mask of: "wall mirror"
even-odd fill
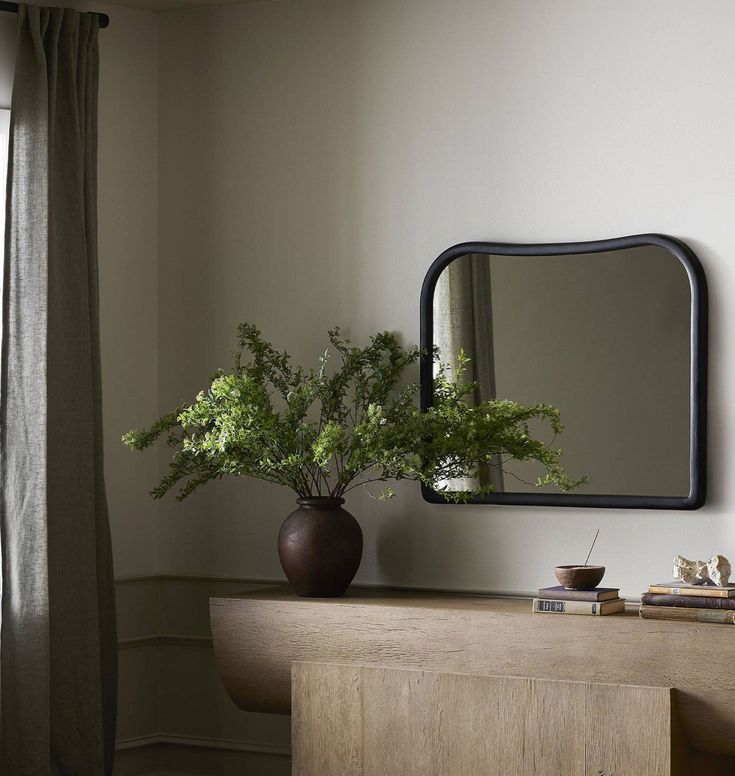
[[[440,255],[426,274],[421,297],[421,343],[428,353],[437,345],[444,359],[462,348],[472,357],[471,378],[479,383],[478,399],[506,398],[523,403],[548,403],[560,409],[565,432],[552,443],[563,450],[562,463],[570,475],[589,475],[589,483],[567,493],[534,484],[539,473],[532,463],[509,462],[492,468],[495,492],[474,501],[480,503],[632,508],[696,509],[704,503],[706,467],[707,287],[700,260],[685,243],[664,235],[649,234],[583,243],[541,244],[466,243],[452,247]],[[426,356],[422,363],[422,407],[431,406],[434,363]],[[424,498],[437,504],[445,501],[438,493],[424,488]]]

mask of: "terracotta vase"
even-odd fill
[[[298,498],[299,507],[286,518],[279,531],[278,546],[280,561],[286,575],[297,594],[302,597],[338,597],[343,595],[357,572],[362,556],[363,537],[359,524],[351,514],[342,508],[345,499],[328,497]]]

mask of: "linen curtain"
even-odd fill
[[[6,223],[0,399],[0,546],[2,553],[2,618],[0,644],[0,771],[4,776],[53,774],[93,776],[112,772],[115,724],[117,668],[114,594],[110,537],[103,474],[98,307],[96,181],[98,60],[98,17],[68,10],[20,6],[12,105]]]
[[[479,383],[473,399],[476,404],[496,397],[496,389],[493,342],[491,262],[490,256],[482,254],[469,254],[456,259],[448,265],[440,275],[435,289],[433,310],[434,324],[434,343],[439,347],[441,359],[450,375],[454,375],[457,354],[462,348],[471,359],[466,379]],[[498,492],[503,491],[504,485],[500,456],[495,456],[493,462],[478,472],[478,479],[484,484],[492,484]],[[459,489],[472,486],[476,483],[461,481],[452,481],[450,487]]]

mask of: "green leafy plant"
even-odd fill
[[[289,487],[300,497],[326,496],[340,497],[361,484],[407,479],[421,482],[455,502],[492,492],[492,484],[479,484],[466,490],[452,489],[450,482],[459,478],[474,478],[480,467],[514,460],[539,462],[546,473],[536,484],[553,484],[565,492],[586,480],[570,480],[559,463],[561,451],[533,437],[529,425],[535,419],[547,422],[554,436],[562,431],[559,410],[544,404],[526,406],[507,400],[493,400],[473,406],[468,400],[477,386],[465,380],[469,358],[460,351],[452,379],[440,364],[434,381],[434,405],[422,413],[415,404],[419,386],[402,382],[407,369],[417,362],[422,353],[417,347],[402,348],[393,333],[376,333],[365,348],[354,347],[337,328],[329,332],[330,349],[321,356],[318,368],[307,369],[293,365],[289,354],[274,349],[251,323],[239,326],[239,346],[231,372],[218,371],[191,406],[182,406],[161,418],[148,429],[129,431],[122,439],[131,449],[144,450],[163,435],[173,451],[169,471],[151,493],[157,499],[179,484],[178,499],[184,499],[208,481],[227,475],[250,476]],[[385,485],[378,497],[390,498],[394,491]]]

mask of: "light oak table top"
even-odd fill
[[[620,616],[574,616],[532,613],[530,599],[510,599],[409,591],[353,588],[340,599],[301,599],[282,586],[209,600],[216,657],[225,686],[235,702],[245,710],[290,713],[292,661],[341,663],[490,676],[531,678],[673,688],[684,729],[693,743],[706,750],[735,753],[735,626],[639,619],[636,606]]]

